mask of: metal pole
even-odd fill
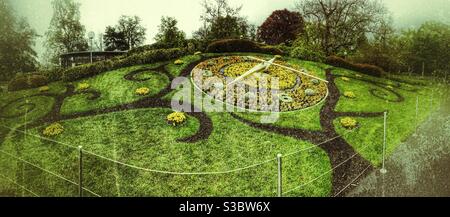
[[[382,169],[379,171],[383,174],[385,174],[387,171],[385,167],[385,162],[386,146],[386,142],[387,126],[387,112],[384,112],[384,131],[383,142],[383,146],[382,163]]]
[[[434,90],[433,88],[431,93],[430,100],[430,113],[432,113],[433,109],[433,100]]]
[[[418,121],[418,117],[419,101],[419,97],[417,94],[416,99],[416,107],[415,122],[415,134],[417,134]]]
[[[78,188],[79,192],[79,197],[83,197],[83,175],[82,171],[83,169],[82,164],[83,164],[82,160],[83,155],[82,150],[82,146],[80,146],[78,147],[79,151],[79,190]]]
[[[278,166],[278,192],[277,190],[278,197],[282,197],[282,154],[278,154],[277,156]]]

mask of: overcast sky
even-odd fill
[[[93,31],[97,34],[103,32],[107,25],[116,25],[118,18],[122,15],[136,15],[142,18],[143,24],[147,29],[147,43],[151,43],[159,25],[161,16],[171,16],[176,18],[179,22],[179,28],[191,36],[192,32],[198,29],[201,24],[199,17],[202,10],[200,3],[203,0],[78,0],[81,4],[81,22],[85,25],[87,32]],[[450,24],[450,0],[382,0],[393,15],[395,25],[402,28],[416,26],[427,20],[438,20]],[[33,28],[35,28],[39,35],[43,35],[47,29],[52,15],[51,0],[10,0],[18,15],[25,17]],[[250,23],[260,25],[271,12],[278,9],[293,9],[296,2],[301,0],[228,0],[234,6],[243,5],[241,14],[247,17]],[[38,40],[37,49],[41,55],[43,48],[42,46],[43,38]]]

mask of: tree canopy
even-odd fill
[[[0,0],[0,76],[0,80],[10,80],[16,72],[27,72],[35,70],[38,64],[36,58],[37,55],[33,48],[37,34],[29,25],[25,19],[16,17],[8,2],[4,0]]]
[[[258,38],[264,42],[270,45],[276,45],[282,43],[288,42],[289,43],[295,40],[299,34],[303,32],[304,24],[302,16],[297,12],[292,12],[285,9],[283,10],[277,10],[272,13],[264,22],[258,29]]]
[[[59,62],[59,55],[63,53],[79,51],[84,51],[88,49],[88,44],[85,35],[85,28],[80,21],[80,4],[75,2],[74,0],[52,0],[53,14],[48,31],[46,33],[47,40],[46,43],[49,61],[55,64]]]

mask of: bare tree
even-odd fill
[[[311,24],[310,27],[315,28],[313,32],[317,35],[307,35],[313,40],[318,38],[323,49],[327,55],[334,54],[344,51],[354,51],[360,39],[367,36],[379,29],[378,26],[382,24],[387,14],[386,8],[377,0],[303,0],[296,4],[297,9],[303,14],[305,21]]]

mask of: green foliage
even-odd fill
[[[129,50],[129,46],[126,40],[124,32],[119,31],[116,27],[108,26],[107,26],[103,37],[104,43],[106,47],[105,50],[108,51],[117,51],[115,50],[124,51]]]
[[[242,52],[249,52],[264,53],[276,55],[282,55],[284,54],[281,50],[276,47],[272,46],[262,46],[254,42],[249,40],[237,39],[226,39],[222,40],[216,41],[207,46],[207,52],[214,53],[219,53]]]
[[[273,45],[277,45],[283,43],[291,43],[297,38],[298,34],[303,33],[304,23],[302,16],[297,12],[292,12],[285,9],[283,10],[277,10],[272,13],[264,22],[258,29],[258,38],[268,44]]]
[[[450,26],[446,24],[437,22],[427,22],[422,25],[418,30],[411,32],[411,47],[410,56],[408,62],[413,68],[414,72],[421,72],[423,65],[426,72],[431,74],[433,71],[437,70],[450,71]]]
[[[330,56],[326,58],[326,63],[333,66],[352,70],[376,77],[381,77],[385,75],[385,74],[384,70],[377,66],[366,64],[355,64],[344,59],[336,56]]]
[[[8,90],[11,91],[15,91],[27,89],[31,88],[35,88],[47,85],[49,83],[49,79],[45,76],[40,74],[31,73],[33,74],[29,74],[19,75],[8,83]]]
[[[322,49],[317,46],[315,46],[302,40],[297,40],[292,47],[290,54],[291,57],[310,61],[319,62],[324,62],[326,56]]]
[[[36,60],[36,53],[33,48],[37,34],[24,19],[17,19],[13,12],[13,10],[6,0],[0,0],[0,74],[0,80],[10,80],[18,72],[27,72],[34,71],[38,64]]]
[[[116,58],[109,60],[88,64],[78,66],[70,68],[62,72],[62,79],[65,81],[72,81],[93,76],[103,72],[125,67],[144,64],[148,64],[162,61],[166,61],[180,57],[186,55],[186,50],[178,48],[174,48],[172,49],[167,49],[151,50],[140,53],[137,53],[127,57],[123,58]]]
[[[52,0],[53,14],[48,31],[45,33],[46,37],[47,57],[51,63],[58,64],[59,62],[59,55],[69,52],[84,51],[89,47],[85,38],[85,27],[81,24],[80,19],[81,17],[79,7],[80,9],[80,3],[78,3],[73,0]]]
[[[184,32],[178,29],[177,25],[178,21],[175,18],[171,17],[164,17],[164,15],[161,19],[161,23],[158,28],[159,28],[159,32],[157,34],[154,39],[159,43],[164,44],[170,47],[179,47],[183,45],[185,40],[186,40],[186,37]]]

